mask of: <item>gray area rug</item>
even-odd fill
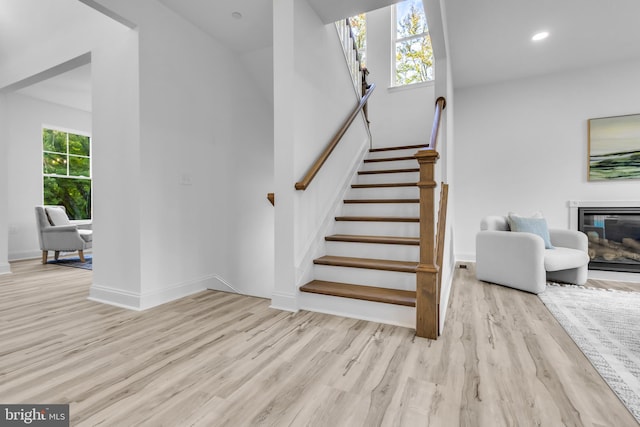
[[[85,262],[83,262],[78,258],[80,257],[61,258],[58,260],[51,260],[46,263],[50,264],[64,266],[79,268],[88,270],[92,270],[92,255],[85,255]]]
[[[611,388],[640,423],[640,293],[594,289],[579,286],[548,284],[545,292],[540,294],[539,297]]]

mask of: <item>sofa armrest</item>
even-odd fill
[[[91,230],[92,230],[92,220],[88,219],[90,220],[72,220],[69,222],[73,225],[76,225],[78,229]]]
[[[70,224],[68,225],[50,226],[45,228],[42,230],[43,234],[63,233],[66,232],[76,233],[78,229],[76,225]]]
[[[536,293],[544,291],[546,283],[546,272],[544,266],[544,243],[541,237],[530,233],[499,231],[480,231],[476,236],[476,275],[478,279]]]
[[[588,239],[586,234],[575,230],[559,229],[549,229],[550,239],[553,246],[570,248],[580,250],[586,252],[588,251]]]

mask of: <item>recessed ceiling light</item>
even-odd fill
[[[545,39],[549,36],[549,32],[545,31],[541,31],[543,32],[536,33],[536,34],[532,36],[531,40],[534,41],[539,41]]]
[[[237,11],[233,11],[231,15],[234,19],[242,19],[243,15],[239,12]]]

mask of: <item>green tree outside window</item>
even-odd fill
[[[91,155],[90,137],[52,129],[44,128],[42,133],[43,153],[43,201],[45,205],[60,205],[64,206],[70,219],[91,219],[91,192],[92,188],[91,173]]]
[[[433,80],[433,52],[423,5],[421,0],[407,0],[396,5],[395,34],[395,67],[394,86],[400,86]]]

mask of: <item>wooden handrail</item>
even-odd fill
[[[442,112],[446,107],[446,101],[444,97],[438,97],[436,101],[436,105],[434,115],[434,120],[430,139],[429,144],[429,149],[435,150],[437,145],[437,139],[440,126],[441,116],[442,116]]]
[[[328,158],[357,116],[367,102],[369,97],[375,88],[375,84],[373,82],[356,107],[352,111],[350,115],[336,133],[324,150],[308,170],[303,178],[299,182],[295,183],[295,190],[304,190],[307,188]]]
[[[434,122],[428,149],[418,151],[415,155],[420,167],[418,186],[420,190],[420,258],[416,273],[416,335],[436,340],[439,334],[439,305],[440,295],[439,288],[440,260],[436,259],[439,251],[443,249],[443,244],[436,243],[435,220],[435,189],[438,185],[435,181],[435,168],[439,155],[435,148],[443,110],[446,106],[445,98],[439,97],[436,102],[436,108],[434,114]],[[438,221],[441,230],[438,236],[439,240],[444,238],[444,221]],[[440,211],[444,215],[442,204],[447,202],[441,199]]]

